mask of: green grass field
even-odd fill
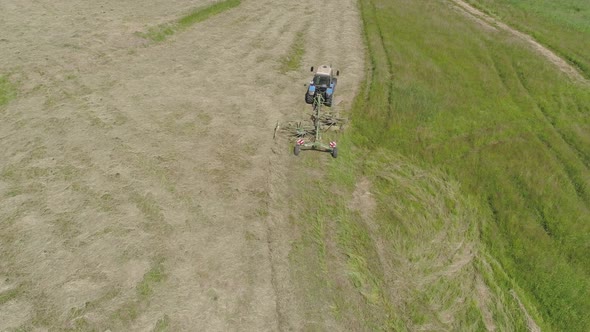
[[[584,331],[590,324],[590,229],[590,90],[574,83],[531,49],[501,32],[489,32],[440,2],[361,0],[369,60],[369,76],[352,112],[353,127],[340,139],[340,158],[329,166],[329,184],[303,182],[306,207],[299,213],[309,239],[296,243],[293,261],[316,255],[303,270],[324,271],[307,281],[309,300],[331,308],[330,315],[358,328],[480,330],[494,326],[500,330],[525,330],[532,320],[543,330]],[[349,207],[356,187],[364,178],[370,181],[376,207],[370,218]],[[309,312],[312,321],[326,316],[320,311]],[[583,39],[578,39],[578,49],[582,50]],[[312,168],[321,158],[309,162]]]
[[[537,40],[553,49],[582,71],[586,78],[590,78],[590,2],[583,0],[560,0],[556,1],[546,0],[469,0],[470,3],[499,18],[510,25],[533,36]]]

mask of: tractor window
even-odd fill
[[[329,76],[319,75],[315,75],[314,80],[313,78],[314,85],[328,85],[330,84],[330,80]]]

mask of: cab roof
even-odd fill
[[[316,74],[325,75],[331,75],[332,68],[330,66],[326,65],[322,65],[317,68]]]

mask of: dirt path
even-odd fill
[[[473,18],[477,22],[483,26],[490,29],[498,28],[511,34],[517,37],[530,45],[533,49],[544,57],[572,79],[580,82],[589,83],[577,69],[571,65],[565,60],[549,49],[536,41],[531,36],[517,30],[479,10],[463,0],[451,0],[460,10],[464,14]]]
[[[115,1],[12,1],[0,4],[0,73],[7,73],[18,88],[18,97],[0,112],[0,223],[0,294],[0,330],[19,327],[104,329],[145,331],[154,328],[177,330],[268,330],[297,329],[299,305],[289,282],[289,223],[281,218],[281,210],[288,207],[288,184],[284,174],[288,166],[289,146],[270,140],[275,121],[308,111],[302,99],[309,73],[303,68],[326,61],[342,68],[346,78],[339,81],[339,95],[344,98],[343,108],[349,103],[362,76],[364,62],[359,19],[355,1],[328,0],[321,3],[328,16],[319,14],[317,1],[244,0],[240,6],[175,35],[162,44],[148,44],[134,33],[173,19],[211,1],[151,1],[147,4]],[[277,69],[299,30],[304,32],[308,45],[301,70],[281,75]]]

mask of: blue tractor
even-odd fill
[[[305,100],[307,104],[313,104],[316,99],[315,97],[318,93],[322,94],[324,105],[331,107],[336,86],[338,78],[334,77],[339,75],[339,71],[336,71],[335,76],[333,70],[331,66],[327,65],[323,65],[318,67],[316,72],[311,82],[309,83],[307,91],[305,96]],[[311,71],[314,72],[314,67],[311,67]]]

